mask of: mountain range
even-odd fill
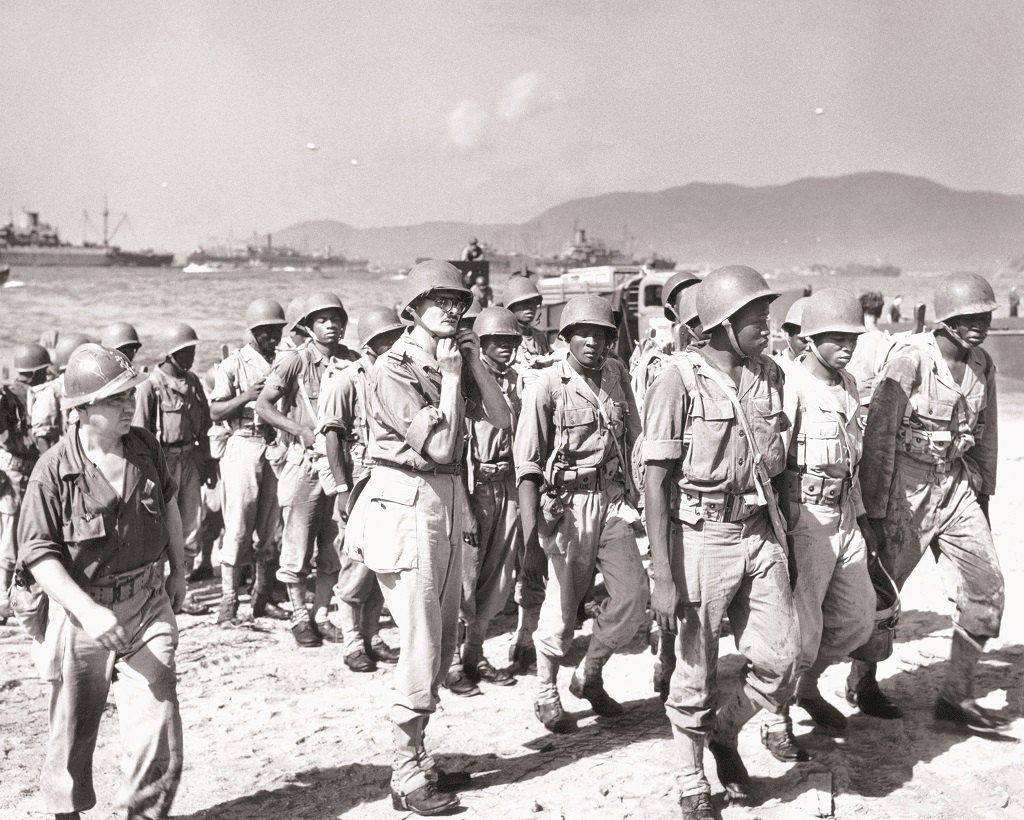
[[[740,262],[772,270],[812,264],[886,263],[908,270],[999,269],[1024,255],[1024,196],[955,190],[923,178],[872,171],[833,178],[808,178],[781,185],[757,187],[697,182],[656,192],[617,192],[573,200],[551,208],[525,223],[480,225],[461,222],[429,222],[416,225],[359,229],[335,220],[307,221],[273,232],[273,242],[311,251],[331,247],[334,251],[406,267],[417,257],[457,258],[471,235],[503,252],[537,256],[553,255],[573,236],[574,228],[585,228],[588,236],[643,259],[655,252],[683,263],[709,266]]]

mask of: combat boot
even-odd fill
[[[401,794],[392,789],[392,803],[395,810],[406,810],[422,816],[433,816],[442,814],[459,806],[461,802],[456,794],[439,792],[433,784],[429,783],[407,794]]]
[[[681,796],[679,800],[683,820],[720,820],[721,815],[716,810],[711,802],[710,795],[703,792],[697,795]]]
[[[574,673],[570,682],[569,691],[575,697],[588,700],[593,711],[599,716],[614,717],[622,715],[624,711],[622,705],[611,697],[604,688],[602,672],[604,665],[612,653],[611,649],[592,640],[591,646],[583,663]]]
[[[298,646],[312,648],[322,646],[323,640],[312,622],[305,604],[305,593],[303,583],[288,583],[287,588],[293,609],[291,630]]]
[[[398,648],[389,646],[379,635],[374,635],[371,639],[365,642],[364,646],[368,654],[379,663],[391,665],[397,664],[400,657],[400,649]]]
[[[266,617],[276,620],[290,620],[290,615],[271,598],[271,590],[273,582],[273,575],[269,563],[263,560],[258,560],[256,566],[254,589],[252,604],[253,617]]]
[[[881,690],[876,679],[877,664],[863,661],[853,660],[846,684],[846,699],[849,704],[865,714],[887,720],[902,718],[902,711]]]
[[[716,760],[716,770],[720,781],[731,799],[737,801],[744,801],[750,798],[750,780],[749,775],[736,747],[727,746],[712,739],[707,746]]]
[[[948,672],[935,705],[934,714],[936,719],[964,732],[993,733],[1005,729],[1009,722],[979,705],[974,698],[974,671],[983,651],[985,638],[974,638],[957,626],[953,632]]]
[[[541,652],[537,656],[537,669],[538,689],[537,698],[535,702],[535,715],[548,731],[558,734],[564,734],[574,731],[576,727],[575,720],[565,713],[562,707],[558,693],[557,684],[558,660]]]
[[[238,590],[241,581],[242,567],[229,564],[221,564],[221,577],[222,595],[218,610],[217,623],[220,626],[230,625],[236,623],[239,603],[238,596]]]
[[[809,754],[798,745],[793,734],[792,723],[787,706],[779,714],[767,717],[760,727],[761,742],[764,746],[776,760],[785,763],[806,762],[810,760]]]

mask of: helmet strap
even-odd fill
[[[938,327],[945,332],[953,343],[961,350],[965,351],[969,351],[973,348],[959,336],[951,326],[946,323],[946,321],[937,322]]]
[[[840,370],[828,364],[821,355],[813,338],[808,336],[806,337],[807,343],[807,347],[820,364],[833,376],[837,376]]]
[[[733,351],[739,358],[744,359],[749,357],[741,348],[739,344],[730,320],[731,319],[727,318],[722,321],[722,325],[726,332],[729,343]]]

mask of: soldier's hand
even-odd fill
[[[336,513],[340,521],[347,523],[349,517],[347,508],[350,496],[350,489],[345,491],[339,491],[335,496],[335,503]]]
[[[165,579],[165,589],[170,600],[173,613],[179,613],[185,600],[187,584],[183,567],[177,569],[172,569]]]
[[[253,402],[258,398],[265,384],[265,380],[262,379],[251,385],[243,394],[247,402]]]
[[[454,339],[444,338],[438,341],[436,352],[436,358],[438,363],[438,367],[442,375],[455,376],[460,375],[463,361],[462,356],[459,351],[458,345]]]
[[[81,626],[88,636],[109,651],[122,651],[127,645],[126,635],[113,612],[105,607],[96,604],[78,615]]]
[[[674,582],[670,579],[655,579],[651,600],[651,604],[659,629],[665,634],[675,634],[677,630],[676,623],[676,616],[678,601],[678,595]]]
[[[463,540],[469,545],[473,547],[478,547],[480,542],[478,521],[472,511],[468,509],[468,504],[464,507],[463,526]]]
[[[462,328],[458,330],[455,338],[461,355],[467,360],[471,362],[479,357],[480,345],[479,339],[471,329],[467,328]]]
[[[535,531],[532,538],[527,540],[522,567],[524,577],[539,585],[543,586],[547,561],[547,557],[540,545]]]
[[[315,436],[314,429],[311,427],[305,426],[300,428],[298,437],[305,448],[309,449],[313,447],[315,440]]]

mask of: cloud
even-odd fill
[[[488,114],[475,99],[465,99],[458,104],[448,117],[448,132],[453,143],[458,147],[465,150],[471,150],[479,146],[487,126]]]
[[[538,110],[563,101],[565,96],[557,89],[547,87],[543,76],[539,72],[531,71],[519,75],[510,81],[505,88],[496,110],[499,117],[509,121],[521,119]]]

